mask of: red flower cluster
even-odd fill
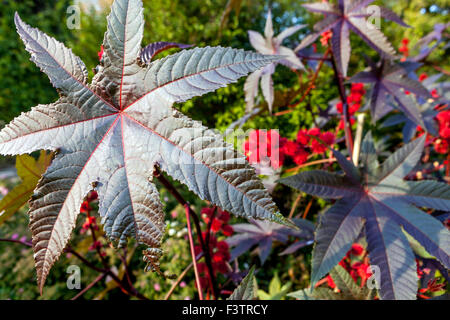
[[[91,204],[93,202],[97,200],[98,199],[98,195],[96,191],[91,191],[83,202],[80,209],[80,213],[86,213],[87,215],[85,222],[82,227],[81,232],[82,233],[86,232],[92,226],[94,230],[98,230],[98,227],[96,223],[96,218],[94,217],[89,214],[92,209]]]
[[[230,214],[226,211],[224,211],[217,207],[210,208],[206,207],[201,210],[201,215],[206,224],[208,224],[211,222],[211,230],[214,234],[222,230],[223,236],[231,236],[233,233],[233,229],[228,223],[230,219]],[[212,223],[211,221],[212,217]]]
[[[408,43],[409,45],[409,40],[408,38],[404,38],[403,40],[402,38],[402,45],[399,49],[399,52],[401,52],[403,56],[404,57],[400,60],[404,62],[409,55],[409,50]]]
[[[297,138],[294,142],[283,137],[280,144],[281,146],[280,150],[281,154],[280,158],[290,157],[298,166],[306,162],[309,154],[312,153],[322,154],[326,151],[327,147],[333,145],[335,141],[335,135],[331,132],[320,132],[320,128],[313,128],[308,130],[304,129],[299,130],[297,134]],[[311,138],[311,136],[317,137],[327,144],[324,145],[315,139]],[[305,150],[309,148],[309,152]]]
[[[347,96],[347,102],[349,107],[348,111],[351,117],[351,125],[353,125],[355,121],[353,115],[360,109],[361,105],[362,99],[366,91],[363,83],[352,83],[350,91],[350,95]],[[343,114],[343,104],[344,103],[340,102],[336,104],[337,111],[341,114]],[[344,122],[342,118],[337,128],[340,130],[344,130]]]
[[[425,295],[425,293],[431,294],[434,292],[436,292],[444,290],[446,285],[443,283],[438,284],[437,281],[439,279],[435,278],[434,279],[429,281],[427,285],[427,287],[419,289],[418,297],[424,299],[430,299],[430,297]]]
[[[104,48],[102,44],[101,47],[101,48],[99,52],[98,53],[99,60],[101,60],[104,52]]]
[[[299,130],[297,134],[297,139],[293,141],[279,136],[278,132],[271,130],[255,130],[250,133],[249,138],[244,144],[244,151],[250,164],[259,163],[267,164],[270,160],[270,165],[275,169],[280,168],[283,164],[287,157],[291,158],[298,166],[306,162],[308,157],[312,153],[321,154],[325,152],[328,146],[332,146],[335,142],[335,137],[334,133],[327,131],[322,133],[319,128],[313,128],[308,130],[304,129]],[[324,145],[315,139],[309,136],[315,136],[322,140],[327,145]]]
[[[210,230],[202,232],[202,238],[206,245],[208,246],[212,262],[212,266],[214,274],[221,273],[223,274],[228,272],[227,262],[230,258],[230,250],[226,241],[218,241],[217,236],[220,231],[225,236],[231,236],[233,233],[233,228],[229,225],[230,215],[227,211],[224,211],[217,207],[206,207],[201,210],[201,217],[208,226],[211,225]],[[197,265],[200,276],[200,280],[202,288],[205,288],[210,286],[207,266],[205,262],[202,262]],[[194,250],[196,255],[200,254],[203,248],[199,245],[195,245]]]
[[[320,41],[322,46],[324,47],[328,46],[328,43],[332,36],[332,31],[330,30],[322,33],[321,36]]]
[[[434,147],[436,151],[437,152],[441,154],[448,154],[450,151],[450,110],[446,110],[441,112],[436,116],[436,118],[439,124],[439,136],[434,142]]]
[[[249,134],[249,138],[244,143],[244,151],[248,161],[253,164],[258,163],[262,163],[268,165],[272,166],[275,170],[281,167],[283,161],[280,157],[280,136],[276,130],[254,130]]]
[[[429,299],[431,297],[424,295],[426,294],[430,295],[434,292],[440,291],[445,289],[445,283],[439,283],[441,284],[437,284],[438,278],[434,278],[434,279],[428,281],[427,286],[419,289],[417,296],[419,298],[425,299]],[[428,268],[424,268],[421,264],[420,260],[416,258],[417,270],[418,277],[421,278],[425,275],[429,275],[432,271]]]
[[[339,262],[339,266],[340,265],[347,270],[355,282],[355,283],[359,283],[360,287],[364,286],[371,275],[369,268],[369,262],[368,258],[367,253],[363,247],[359,244],[355,243],[347,254],[344,259]],[[326,281],[329,287],[333,289],[336,288],[334,281],[330,275],[326,276]],[[357,260],[355,262],[352,260]],[[317,284],[320,285],[320,283]]]
[[[349,111],[350,115],[352,115],[358,111],[360,109],[361,105],[362,98],[363,96],[366,92],[362,83],[353,83],[351,87],[351,92],[349,96],[347,98],[347,102],[349,106]],[[337,111],[341,114],[343,114],[343,106],[342,102],[340,102],[336,104]]]
[[[218,241],[214,234],[210,234],[209,239],[208,245],[210,252],[212,262],[212,266],[214,274],[220,273],[224,274],[229,271],[226,263],[230,258],[230,252],[228,244],[224,241]],[[210,286],[207,266],[205,262],[202,262],[197,265],[200,276],[200,281],[202,288],[206,288]],[[200,254],[202,250],[201,246],[198,245],[194,247],[196,255]],[[202,235],[203,240],[206,244],[207,238],[207,232],[203,232]]]

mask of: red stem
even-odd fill
[[[208,271],[208,276],[212,286],[213,290],[213,295],[217,300],[218,294],[218,290],[213,268],[212,265],[212,260],[208,244],[206,244],[203,238],[200,225],[200,221],[196,213],[188,205],[189,213],[193,220],[196,229],[198,240],[201,246],[205,256],[205,261]],[[156,168],[154,172],[154,177],[158,178],[158,179],[175,198],[178,202],[186,208],[186,204],[188,203],[181,195],[173,185],[162,175],[160,171]]]
[[[82,296],[85,293],[90,289],[97,283],[103,279],[106,275],[105,273],[102,273],[88,285],[75,296],[70,300],[75,300]]]
[[[190,212],[189,205],[185,203],[185,210],[187,223],[188,231],[188,236],[190,244],[190,248],[192,259],[194,270],[196,282],[198,290],[199,300],[203,300],[203,294],[199,275],[198,271],[196,258],[195,255],[194,244],[192,234],[190,219]]]

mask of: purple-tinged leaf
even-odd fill
[[[425,140],[425,135],[423,135],[412,142],[407,144],[395,152],[386,159],[381,166],[380,174],[378,175],[378,179],[377,183],[382,186],[387,185],[395,185],[394,180],[401,180],[416,166],[419,161],[421,157],[424,146]]]
[[[250,74],[246,79],[246,80],[244,84],[245,100],[246,104],[246,111],[249,112],[253,109],[254,105],[254,101],[258,93],[259,82],[263,71],[263,69],[260,69]]]
[[[354,188],[352,183],[347,178],[337,174],[323,171],[321,170],[311,170],[302,172],[296,175],[281,179],[279,182],[301,191],[317,196],[329,199],[338,199],[344,197],[353,195],[359,191],[359,188]]]
[[[158,54],[162,52],[171,48],[175,48],[186,49],[192,47],[192,45],[178,43],[172,42],[156,42],[148,45],[144,48],[142,50],[140,54],[140,60],[145,64],[146,64],[150,63],[153,58]]]
[[[298,31],[306,26],[307,25],[297,25],[288,28],[284,30],[274,38],[274,42],[275,46],[280,46],[284,40],[285,39],[289,37]]]
[[[345,75],[348,65],[350,51],[349,28],[359,35],[366,43],[386,58],[394,59],[395,51],[382,32],[380,31],[367,20],[368,13],[365,7],[370,4],[374,0],[358,0],[354,1],[346,0],[339,0],[337,6],[333,6],[327,3],[317,3],[304,5],[305,8],[313,12],[325,13],[325,18],[314,25],[314,32],[306,37],[302,41],[295,51],[301,50],[313,43],[323,32],[333,29],[333,34],[331,39],[333,48],[336,53],[338,70],[342,71]],[[391,11],[385,10],[385,15],[391,19],[402,24],[401,19]]]
[[[354,183],[358,183],[360,180],[360,175],[357,169],[353,163],[353,162],[348,160],[344,155],[337,150],[331,148],[331,150],[333,154],[340,166],[343,170],[346,176],[350,181]]]
[[[278,62],[283,65],[284,65],[289,68],[296,69],[305,69],[304,66],[294,51],[286,47],[282,46],[280,46],[277,53],[285,57]]]
[[[313,250],[311,282],[312,287],[337,264],[345,255],[350,249],[353,243],[360,233],[363,227],[363,221],[360,216],[366,209],[368,201],[357,197],[348,197],[340,200],[321,215],[319,225],[316,232],[315,239],[315,245]]]
[[[272,248],[272,240],[269,238],[266,238],[262,239],[258,244],[258,254],[262,265],[266,261],[268,257],[271,252]]]
[[[267,17],[265,29],[265,37],[255,31],[248,31],[250,43],[259,52],[263,54],[276,54],[284,57],[270,65],[266,66],[262,72],[255,72],[249,76],[244,86],[246,105],[246,111],[250,112],[254,106],[254,100],[258,92],[258,81],[260,78],[262,93],[268,105],[269,112],[271,112],[274,100],[274,94],[272,76],[278,63],[282,64],[290,68],[297,69],[304,69],[304,67],[300,60],[296,55],[294,51],[281,45],[282,41],[304,26],[295,26],[287,29],[274,38],[272,37],[274,36],[271,11],[269,10]]]
[[[376,0],[343,0],[346,2],[345,9],[345,13],[349,14],[350,13],[359,12],[370,4]]]
[[[296,52],[301,50],[307,47],[316,41],[316,40],[322,33],[331,29],[340,22],[340,21],[339,17],[333,15],[329,15],[324,19],[315,24],[313,28],[314,29],[314,33],[308,34],[302,41],[295,49],[294,51]]]
[[[267,16],[264,33],[264,35],[267,41],[271,44],[272,40],[274,34],[272,20],[272,16],[270,8],[267,15]]]
[[[341,22],[332,28],[332,32],[333,30],[333,35],[331,39],[331,43],[334,57],[336,61],[337,68],[343,75],[345,77],[347,76],[348,62],[349,64],[351,49],[349,35],[349,28],[347,23]]]
[[[176,102],[183,102],[193,97],[202,95],[216,90],[238,80],[240,77],[279,60],[279,56],[263,55],[248,51],[219,47],[205,47],[182,51],[153,62],[145,69],[144,86],[141,90],[141,98],[124,108],[130,113],[139,112],[156,112],[159,107],[158,99],[162,99],[168,106]]]
[[[365,136],[361,144],[360,161],[362,165],[364,178],[365,183],[369,183],[374,180],[374,177],[378,174],[379,164],[377,157],[377,154],[371,132],[369,131]]]
[[[449,252],[450,244],[450,232],[443,226],[441,222],[417,208],[402,201],[398,200],[402,198],[378,197],[377,203],[382,206],[384,211],[390,214],[390,216],[410,234],[414,238],[423,245],[426,250],[440,261],[446,268],[450,268],[450,256]]]
[[[283,255],[291,254],[301,249],[314,243],[314,241],[312,240],[298,240],[283,251],[279,254],[280,256]]]
[[[377,79],[373,74],[373,73],[366,71],[362,71],[353,76],[349,81],[355,83],[372,83],[376,81]]]
[[[426,127],[423,121],[422,116],[419,110],[414,103],[411,98],[403,94],[403,90],[398,89],[395,91],[389,91],[390,95],[391,93],[396,104],[396,108],[403,112],[405,116],[409,119],[414,123],[422,127]]]
[[[269,46],[266,40],[260,33],[255,31],[250,30],[248,31],[249,39],[249,40],[254,49],[263,54],[273,54],[273,49],[270,44]]]
[[[236,233],[225,241],[232,247],[230,261],[249,251],[253,246],[257,245],[261,263],[264,263],[271,251],[273,241],[277,241],[282,243],[286,243],[290,236],[308,241],[312,241],[314,234],[314,228],[313,224],[302,219],[294,219],[293,221],[300,230],[297,230],[266,221],[258,221],[250,219],[251,224],[239,224],[233,225],[233,228]]]
[[[309,3],[303,4],[301,5],[309,11],[326,14],[336,14],[336,15],[340,13],[339,9],[333,4],[331,4],[327,2],[319,2],[315,3]]]
[[[382,17],[387,20],[394,22],[404,27],[410,28],[412,26],[410,26],[403,21],[396,13],[385,7],[380,7],[380,11],[381,17]]]
[[[31,60],[39,67],[41,71],[47,74],[54,87],[61,90],[63,94],[70,94],[76,88],[82,88],[87,90],[86,86],[87,76],[87,69],[81,59],[73,54],[71,49],[66,48],[63,44],[48,36],[39,30],[31,27],[22,21],[16,11],[14,19],[17,31],[25,45],[27,50],[31,55]]]
[[[427,98],[431,97],[427,89],[419,82],[408,77],[407,73],[417,68],[417,63],[397,64],[393,64],[386,61],[382,61],[376,65],[372,63],[370,70],[358,74],[350,79],[349,82],[358,82],[364,79],[366,83],[374,83],[370,95],[370,100],[369,104],[371,109],[372,119],[375,122],[391,111],[393,106],[401,111],[415,124],[425,127],[424,120],[416,104],[405,94],[404,89],[416,94]]]
[[[420,181],[404,181],[394,186],[385,186],[387,187],[380,186],[372,191],[385,199],[392,197],[415,205],[419,207],[423,207],[432,208],[440,210],[448,210],[450,207],[450,185],[444,183],[431,180],[424,180]]]
[[[353,182],[352,188],[359,190],[350,195],[345,195],[321,215],[316,235],[313,256],[311,281],[313,285],[332,269],[344,256],[362,229],[368,243],[368,248],[371,265],[379,266],[381,276],[379,293],[382,299],[415,299],[417,291],[417,278],[416,265],[410,245],[402,230],[404,230],[448,268],[450,261],[450,233],[442,223],[431,215],[425,213],[414,205],[450,211],[450,189],[448,185],[432,181],[404,181],[403,179],[415,166],[421,157],[425,139],[425,135],[406,145],[394,153],[379,167],[371,134],[369,132],[363,140],[360,158],[363,165],[361,175],[365,176],[360,183]],[[318,179],[329,172],[313,173],[316,177],[310,180]],[[311,192],[300,185],[300,190],[315,194]],[[303,173],[289,178],[302,177]]]
[[[370,46],[384,57],[390,59],[394,57],[395,51],[392,46],[388,41],[384,34],[373,26],[368,23],[366,19],[362,18],[358,18],[350,17],[348,21],[349,21],[349,27],[363,39]]]
[[[375,202],[371,211],[366,214],[366,231],[368,243],[368,248],[371,265],[376,266],[380,268],[379,281],[379,290],[380,298],[384,300],[415,300],[418,287],[417,283],[418,279],[415,263],[414,255],[407,239],[403,234],[399,225],[391,223],[389,217],[383,213],[383,208],[380,207],[381,204]]]
[[[266,73],[262,75],[261,80],[261,86],[263,95],[268,105],[269,111],[270,112],[272,112],[272,108],[274,100],[274,90],[273,85],[272,74],[270,73]]]
[[[414,48],[420,47],[423,49],[428,47],[428,45],[433,41],[437,41],[435,42],[440,43],[442,40],[443,33],[446,29],[450,27],[450,22],[449,22],[445,24],[439,23],[434,26],[434,30],[422,38],[415,44]]]
[[[428,90],[418,81],[414,80],[410,78],[405,75],[396,75],[388,74],[383,77],[383,85],[389,90],[387,91],[393,92],[397,89],[404,89],[410,92],[423,97],[427,98],[432,98]]]

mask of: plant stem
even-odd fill
[[[357,127],[355,139],[355,143],[352,156],[352,159],[355,166],[358,166],[360,150],[362,138],[364,121],[365,114],[363,113],[357,115]]]
[[[447,157],[446,170],[446,177],[450,177],[450,153]]]
[[[122,291],[129,295],[137,298],[143,300],[149,300],[136,290],[134,286],[130,285],[125,289],[124,284],[112,271],[107,264],[104,270],[97,267],[87,260],[80,254],[74,250],[68,245],[64,250],[65,253],[70,253],[77,257],[81,261],[88,267],[94,270],[103,274],[108,275],[115,281]],[[24,245],[28,247],[32,247],[31,243],[18,240],[0,238],[0,241],[18,243]]]
[[[168,300],[173,293],[176,288],[180,283],[187,273],[193,266],[193,262],[191,262],[182,272],[178,277],[176,280],[172,285],[172,286],[164,298],[164,300]],[[203,256],[203,252],[196,256],[196,261],[199,261]]]
[[[24,241],[12,239],[4,238],[0,238],[0,242],[9,242],[21,244],[26,246],[31,247],[32,245],[31,243]]]
[[[97,239],[95,233],[95,231],[91,223],[89,226],[91,233],[93,241],[93,244],[100,259],[104,267],[107,268],[108,266],[108,264],[106,260],[105,260],[101,251],[101,249],[98,245],[97,247]],[[87,217],[89,218],[91,217],[88,209],[87,213]]]
[[[299,202],[301,198],[301,193],[300,193],[295,200],[293,205],[290,211],[288,218],[290,219],[293,217],[293,213],[294,214]]]
[[[218,296],[218,290],[216,281],[215,276],[213,271],[212,262],[211,256],[208,244],[206,244],[202,237],[200,223],[199,219],[197,215],[190,207],[187,202],[178,191],[161,173],[158,168],[155,168],[154,175],[166,188],[175,198],[178,202],[186,208],[186,205],[192,218],[196,229],[198,240],[201,246],[205,256],[205,262],[208,270],[208,274],[213,290],[213,294],[216,299]]]
[[[199,300],[203,300],[203,294],[199,275],[197,265],[195,254],[194,245],[192,234],[190,219],[190,214],[189,205],[185,203],[185,210],[187,223],[188,231],[188,236],[190,244],[191,258],[192,256],[192,262],[194,269],[195,277],[198,291],[199,299]]]
[[[75,296],[70,300],[75,300],[82,296],[85,293],[90,289],[97,283],[103,279],[106,275],[105,273],[102,273],[88,285]]]
[[[109,272],[108,271],[106,268],[104,269],[99,268],[94,265],[81,255],[70,247],[71,246],[67,246],[65,250],[66,253],[69,253],[74,255],[75,256],[87,266],[92,269],[98,272],[105,273]]]
[[[349,111],[349,107],[347,101],[344,84],[344,78],[342,74],[338,69],[333,52],[331,51],[332,58],[331,60],[335,76],[338,83],[338,89],[340,97],[342,102],[343,108],[344,127],[345,137],[346,143],[349,154],[352,155],[353,153],[353,141],[351,129],[351,123]]]
[[[309,60],[324,61],[330,61],[331,59],[325,56],[321,57],[319,57],[307,56],[296,53],[297,56],[301,59]]]
[[[307,215],[309,212],[313,202],[313,199],[311,199],[307,205],[303,214],[302,219],[306,219]]]
[[[286,172],[296,172],[300,169],[306,167],[318,164],[327,163],[331,163],[336,161],[336,158],[329,158],[325,159],[322,159],[309,162],[293,168],[287,169]]]

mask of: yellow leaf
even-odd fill
[[[50,164],[54,154],[41,151],[39,159],[37,161],[31,156],[25,154],[16,157],[16,166],[18,175],[21,179],[21,183],[8,193],[0,202],[0,225],[4,222],[25,204],[33,194],[33,191],[42,175]]]

